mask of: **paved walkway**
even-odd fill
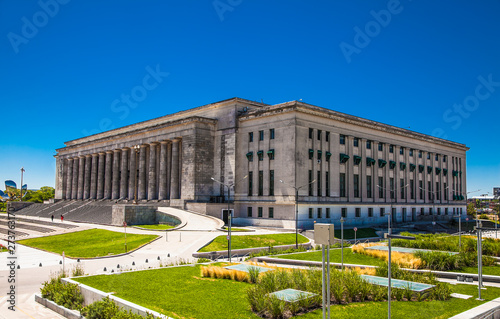
[[[81,264],[86,274],[100,274],[135,269],[144,269],[177,263],[181,261],[193,261],[192,253],[198,250],[219,235],[227,234],[217,229],[222,225],[219,219],[171,208],[159,208],[163,211],[178,216],[187,221],[187,225],[179,230],[171,231],[148,231],[127,226],[126,232],[136,234],[157,234],[160,238],[136,251],[126,255],[115,257],[87,260],[81,260]],[[9,311],[7,300],[7,283],[9,272],[7,265],[8,253],[0,253],[0,319],[15,318],[63,318],[34,301],[34,294],[39,293],[41,284],[49,279],[51,274],[60,271],[63,267],[58,263],[63,259],[60,255],[46,252],[17,244],[17,262],[21,268],[16,271],[16,312]],[[56,232],[51,232],[50,235],[95,228],[111,230],[117,232],[125,232],[123,227],[65,222],[80,226],[73,229],[62,229],[58,228]],[[71,269],[77,264],[76,260],[65,258],[65,266]],[[242,235],[268,233],[276,233],[276,231],[259,230],[251,233],[239,233]],[[42,235],[34,232],[29,237],[36,237]],[[0,244],[7,245],[5,240],[0,239]],[[50,221],[48,217],[39,220]],[[232,233],[237,236],[237,232]]]

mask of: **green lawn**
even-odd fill
[[[234,232],[252,232],[252,230],[247,229],[243,228],[231,227],[231,231]],[[228,227],[224,226],[223,229],[223,230],[228,231]]]
[[[99,229],[91,229],[82,231],[58,235],[29,239],[21,240],[17,242],[20,244],[53,252],[60,254],[64,251],[67,257],[80,258],[87,258],[119,254],[125,252],[125,235],[122,233]],[[159,236],[154,235],[149,235],[127,234],[127,248],[129,251],[146,244]]]
[[[373,228],[358,228],[357,232],[356,233],[356,239],[375,237],[379,237],[378,236]],[[344,229],[343,233],[344,239],[354,239],[354,233],[355,233],[353,229]],[[341,230],[340,228],[336,228],[334,232],[334,236],[339,239],[341,238]]]
[[[116,292],[114,295],[175,318],[219,318],[223,319],[232,318],[260,318],[252,313],[246,295],[246,290],[251,284],[222,279],[201,278],[199,265],[192,267],[176,267],[145,271],[124,273],[117,275],[104,275],[74,279],[79,282],[107,292]]]
[[[484,266],[483,265],[482,270],[483,275],[491,275],[500,276],[500,266]],[[470,273],[477,274],[478,272],[478,267],[463,267],[463,268],[455,270],[453,270],[453,272],[457,272]]]
[[[232,241],[231,246],[232,249],[236,249],[253,248],[274,246],[295,244],[295,233],[286,233],[284,234],[254,235],[243,235],[231,236]],[[207,252],[227,250],[228,248],[228,241],[226,235],[222,235],[215,238],[213,242],[199,250],[199,252]],[[308,239],[300,234],[298,237],[298,243],[307,243]]]
[[[344,248],[344,263],[356,264],[363,265],[370,265],[377,266],[386,263],[381,260],[377,258],[359,254],[352,253],[351,248]],[[322,251],[316,251],[312,252],[308,252],[286,255],[276,256],[274,257],[285,259],[305,260],[312,261],[322,261]],[[330,249],[330,262],[341,263],[341,249]]]
[[[78,282],[88,285],[106,292],[115,292],[116,296],[162,313],[174,318],[195,318],[199,319],[208,318],[260,318],[251,312],[246,295],[246,290],[251,284],[222,279],[201,278],[199,265],[194,266],[178,267],[118,274],[76,278]],[[397,318],[413,318],[417,319],[438,318],[447,318],[496,298],[500,295],[500,289],[489,287],[482,291],[483,302],[475,300],[477,296],[477,287],[468,285],[451,285],[453,292],[474,296],[467,300],[453,298],[447,301],[413,302],[392,302],[392,317]],[[365,302],[346,305],[332,305],[331,310],[331,318],[387,318],[387,302]],[[322,318],[321,308],[296,318]]]
[[[133,225],[142,228],[154,230],[162,230],[171,229],[175,227],[176,226],[173,226],[165,224],[156,224],[152,225]]]

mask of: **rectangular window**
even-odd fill
[[[424,208],[421,208],[420,211],[420,215],[423,215],[421,216],[425,215],[425,211]]]
[[[383,180],[383,179],[384,178],[379,176],[378,179],[378,186],[379,186],[378,188],[379,198],[384,198]]]
[[[273,207],[269,207],[268,212],[269,219],[270,218],[274,218],[274,209]]]
[[[400,147],[400,155],[404,155],[404,147]]]
[[[346,218],[347,218],[347,208],[341,208],[341,217]]]
[[[313,217],[313,208],[309,208],[309,214],[308,215],[309,219],[312,219]]]
[[[355,137],[353,140],[353,145],[354,147],[358,147],[359,143],[359,139]]]
[[[414,151],[415,150],[411,149],[409,151],[409,156],[412,157],[413,157],[413,153]]]
[[[373,217],[373,208],[368,208],[368,217]]]
[[[405,199],[405,192],[406,188],[403,186],[405,186],[404,181],[404,179],[400,179],[400,189],[401,187],[400,193],[400,197],[401,199]]]
[[[325,138],[326,142],[329,142],[330,132],[326,131],[328,132],[325,132]]]
[[[322,195],[322,189],[321,185],[322,187],[321,178],[321,171],[317,171],[317,177],[316,181],[317,187],[317,196],[321,197]]]
[[[420,158],[422,158],[422,151],[419,151],[418,156]]]
[[[390,198],[393,199],[395,198],[395,195],[394,190],[395,192],[394,185],[394,178],[390,178]]]
[[[269,183],[269,196],[274,196],[274,170],[270,170]]]
[[[441,215],[441,208],[438,207],[437,210],[437,215]]]
[[[329,176],[329,172],[326,172],[325,175],[325,182],[326,190],[326,194],[325,196],[329,197],[330,195],[330,187]]]
[[[371,149],[371,142],[369,139],[366,143],[366,149]]]
[[[263,216],[263,208],[262,207],[258,207],[258,217],[262,218]]]
[[[313,137],[313,129],[311,128],[309,128],[309,139],[312,139]]]
[[[309,196],[313,196],[313,182],[312,184],[313,178],[313,171],[311,170],[309,170],[309,176],[307,177],[309,177],[308,181],[309,179],[308,190],[308,194]]]
[[[355,208],[355,216],[356,218],[360,218],[361,216],[361,209],[359,208]]]
[[[444,200],[447,201],[448,199],[447,183],[445,183],[443,184],[444,194]]]
[[[340,135],[339,138],[339,144],[344,145],[345,145],[345,135]]]
[[[443,155],[443,162],[446,162],[447,160],[447,155]]]
[[[248,196],[252,196],[253,194],[253,173],[251,170],[248,175]]]
[[[270,139],[275,139],[275,129],[273,128],[274,129],[270,129]]]
[[[317,208],[317,217],[318,219],[322,218],[322,208]]]
[[[321,130],[317,130],[317,140],[321,140],[322,132]]]
[[[253,132],[249,132],[249,142],[253,142]]]
[[[415,187],[414,183],[414,180],[411,179],[410,182],[410,197],[413,201],[415,198],[415,192],[414,185]]]
[[[340,177],[339,180],[340,193],[340,197],[346,197],[346,184],[345,173],[340,173],[339,176]]]
[[[385,208],[380,208],[380,217],[383,217],[385,214]]]
[[[429,215],[433,215],[433,209],[431,208],[429,208]]]
[[[358,174],[354,174],[353,178],[354,196],[356,198],[360,197],[359,186],[359,176]]]
[[[259,171],[258,180],[258,196],[263,196],[263,171]]]
[[[445,215],[448,215],[449,214],[448,209],[449,208],[445,208]]]
[[[439,156],[437,153],[435,156],[435,161],[438,161],[439,160]]]
[[[330,218],[330,208],[326,208],[326,218]]]
[[[423,181],[420,180],[419,183],[419,197],[422,201],[424,199],[423,188]]]
[[[378,151],[383,151],[383,145],[385,144],[381,143],[378,143]]]
[[[367,175],[366,178],[367,195],[367,198],[372,198],[372,177]]]
[[[432,196],[432,191],[431,189],[432,185],[431,181],[428,181],[428,200],[432,200],[433,199]]]
[[[247,207],[247,217],[252,217],[253,214],[252,207]]]
[[[430,159],[431,158],[431,154],[429,153],[427,153],[427,159]]]
[[[440,200],[440,191],[439,182],[436,182],[436,186],[435,190],[436,196],[436,200]]]
[[[394,145],[390,145],[389,148],[389,152],[392,153],[394,152]]]
[[[259,132],[259,140],[262,141],[264,140],[264,131],[262,130],[260,131]]]

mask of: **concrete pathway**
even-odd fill
[[[223,224],[221,220],[211,217],[192,213],[172,208],[159,208],[167,213],[178,216],[187,222],[186,226],[179,230],[171,231],[151,231],[128,227],[127,228],[102,225],[65,222],[80,226],[73,229],[59,229],[49,234],[52,235],[95,228],[138,234],[157,234],[160,238],[136,251],[126,255],[99,259],[83,260],[79,263],[83,268],[86,274],[101,274],[129,270],[155,268],[161,265],[175,264],[184,261],[193,261],[192,253],[198,250],[219,235],[225,235],[225,232],[218,230]],[[9,270],[7,265],[9,253],[0,253],[0,319],[15,318],[23,319],[28,318],[63,318],[50,310],[40,305],[34,301],[34,294],[40,292],[41,283],[50,279],[50,275],[62,270],[62,265],[58,264],[63,258],[59,255],[20,245],[16,246],[17,263],[21,268],[16,270],[16,312],[8,311],[8,297],[7,293]],[[233,232],[233,235],[264,234],[275,233],[277,232],[261,229],[251,233],[243,233]],[[77,264],[77,260],[65,258],[65,266],[70,270]],[[29,238],[41,236],[38,232],[31,232]],[[36,220],[50,221],[50,219],[35,217]],[[7,246],[7,241],[0,239],[0,243]]]

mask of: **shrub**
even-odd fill
[[[260,272],[260,269],[257,267],[253,266],[248,268],[248,272],[249,282],[252,283],[256,283],[258,280]]]
[[[130,311],[126,311],[116,305],[113,301],[107,297],[99,301],[95,302],[88,306],[82,309],[81,314],[88,319],[145,319],[152,319],[156,318],[151,314],[148,314],[144,317],[138,314],[135,314]]]
[[[56,303],[69,309],[73,309],[80,310],[83,305],[83,297],[79,289],[77,284],[65,283],[61,282],[62,275],[57,276],[52,276],[48,282],[47,281],[42,284],[41,293],[43,298],[45,298],[55,302]]]
[[[211,262],[211,260],[206,258],[198,258],[196,262],[197,263],[206,263]]]

